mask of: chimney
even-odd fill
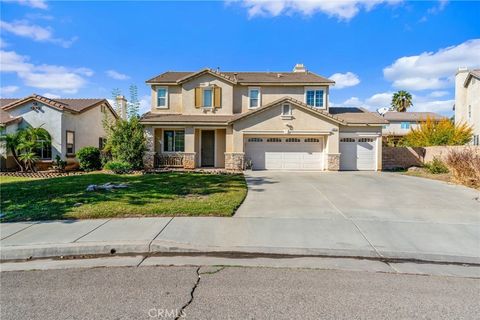
[[[305,73],[307,71],[304,65],[305,64],[301,64],[297,63],[293,69],[293,72],[297,73],[298,72],[303,72]]]
[[[127,120],[127,101],[125,97],[121,95],[117,95],[115,99],[117,112],[121,119]]]

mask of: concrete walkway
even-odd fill
[[[249,175],[249,194],[234,218],[206,217],[138,218],[40,222],[0,223],[0,247],[2,260],[30,258],[93,254],[168,252],[228,252],[272,254],[321,255],[333,256],[414,259],[445,262],[480,263],[480,209],[479,202],[475,199],[476,191],[435,181],[394,175],[372,173],[326,174],[316,177],[311,173],[269,173],[262,183],[258,184],[258,176]],[[374,201],[372,194],[398,192],[394,185],[399,185],[406,190],[411,186],[418,187],[399,197],[398,204],[389,208],[384,200]],[[452,194],[466,203],[452,207],[458,201],[450,198]],[[364,198],[364,204],[356,209],[354,205]],[[347,199],[341,194],[359,194]],[[294,193],[286,201],[287,193]],[[341,186],[350,183],[350,189]],[[413,193],[417,193],[416,198],[411,199]],[[268,208],[275,208],[277,215],[272,211]],[[311,194],[305,199],[305,193]],[[362,190],[370,185],[369,190]],[[437,206],[431,207],[436,202]]]

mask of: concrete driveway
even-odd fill
[[[246,174],[249,191],[248,196],[235,215],[237,217],[345,219],[392,222],[422,222],[468,224],[480,222],[480,192],[469,188],[428,179],[406,176],[395,173],[361,172],[286,172],[254,171]]]

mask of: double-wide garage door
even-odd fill
[[[245,151],[246,153],[246,159],[252,161],[253,170],[323,170],[323,137],[252,137],[246,139]]]
[[[377,154],[376,149],[376,137],[340,137],[340,170],[376,170],[376,158]]]

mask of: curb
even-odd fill
[[[34,245],[24,246],[8,246],[0,248],[0,262],[6,262],[16,260],[24,260],[84,256],[107,256],[137,254],[147,255],[164,254],[172,255],[205,254],[214,256],[228,254],[234,256],[249,256],[253,258],[260,256],[320,257],[355,258],[359,259],[382,260],[415,261],[423,263],[464,264],[480,265],[480,257],[462,256],[443,254],[426,254],[407,252],[381,252],[380,255],[373,251],[359,250],[342,250],[323,248],[297,248],[289,247],[285,248],[275,247],[222,247],[198,246],[167,241],[151,241],[110,242],[79,243]]]

